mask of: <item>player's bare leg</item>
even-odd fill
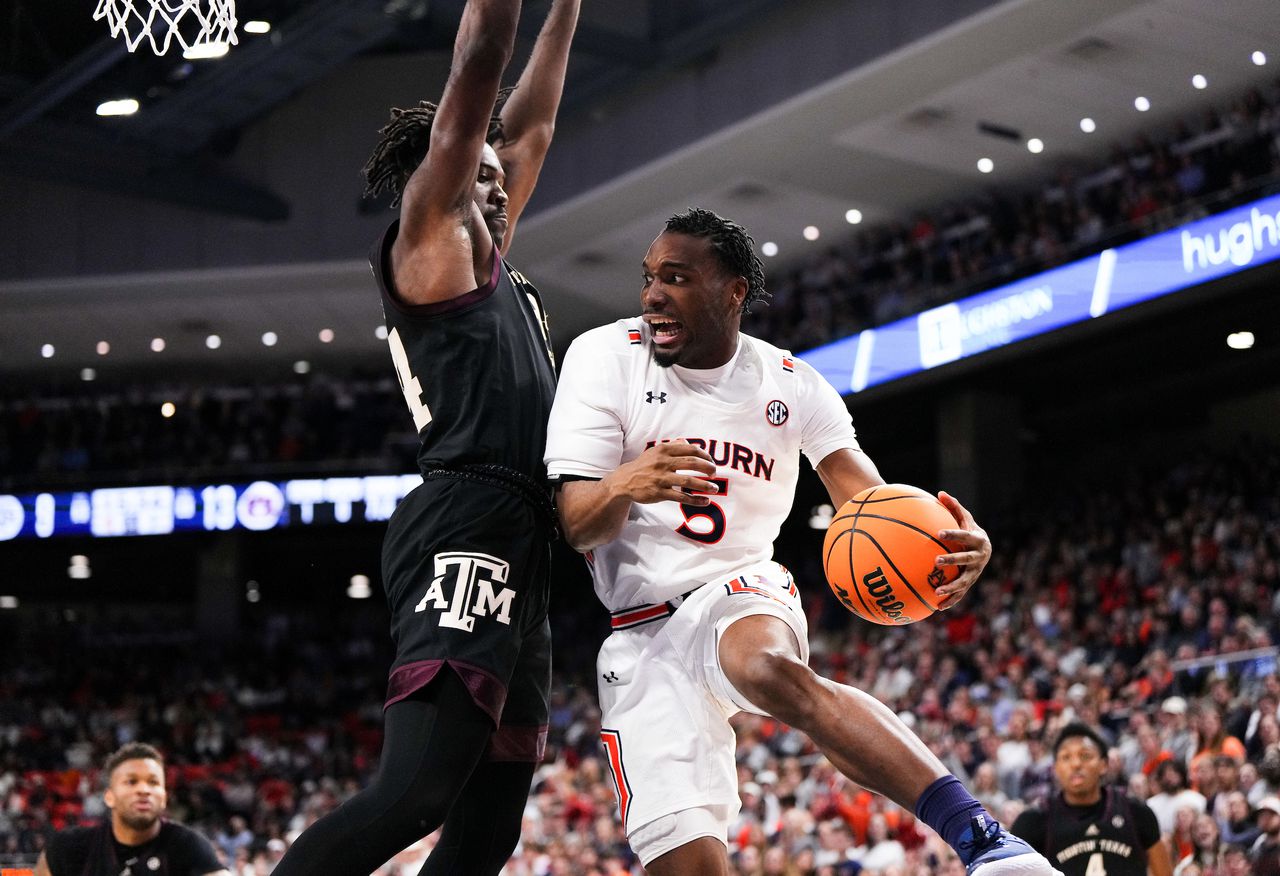
[[[736,689],[750,701],[789,725],[806,733],[839,771],[856,783],[891,800],[910,811],[929,785],[950,772],[889,708],[862,691],[821,677],[800,660],[795,634],[784,621],[769,615],[754,615],[735,622],[724,632],[719,645],[720,666]]]
[[[730,876],[731,872],[728,862],[726,846],[719,840],[709,837],[700,837],[654,859],[646,868],[646,872],[652,876],[716,876]]]
[[[756,706],[808,735],[835,767],[857,784],[881,794],[920,817],[956,849],[972,873],[990,876],[1002,874],[1055,874],[1049,862],[996,824],[915,734],[886,706],[862,691],[821,677],[800,659],[800,647],[790,627],[778,617],[755,614],[732,623],[719,642],[719,663],[734,688]],[[966,810],[979,815],[970,821]]]

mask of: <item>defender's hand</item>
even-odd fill
[[[942,530],[937,535],[942,540],[957,544],[962,549],[938,556],[937,566],[956,566],[960,568],[960,574],[955,580],[936,589],[935,594],[942,599],[938,607],[942,610],[949,609],[959,602],[977,580],[990,559],[992,548],[988,535],[967,509],[948,493],[940,491],[938,498],[957,520],[959,528]]]

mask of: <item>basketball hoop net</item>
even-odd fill
[[[93,20],[107,19],[112,37],[123,37],[129,52],[134,52],[145,37],[156,55],[164,55],[168,50],[174,38],[182,45],[186,58],[215,57],[225,53],[227,47],[238,42],[236,34],[235,0],[99,0]]]

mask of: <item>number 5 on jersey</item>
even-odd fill
[[[412,373],[405,348],[397,329],[393,328],[387,338],[395,371],[405,399],[413,418],[415,428],[419,433],[433,420],[427,404],[422,400],[422,388],[419,380]]]
[[[680,507],[686,522],[676,529],[677,533],[695,541],[705,544],[715,544],[723,538],[727,528],[727,519],[723,508],[714,501],[705,506],[681,504]],[[719,487],[719,492],[713,495],[724,497],[728,491],[728,480],[724,478],[708,478]],[[696,527],[690,525],[696,521],[702,521]],[[705,494],[695,491],[689,491],[695,494]]]

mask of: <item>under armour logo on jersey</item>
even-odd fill
[[[511,611],[516,591],[504,587],[494,588],[508,581],[509,564],[501,559],[481,553],[447,552],[434,556],[434,576],[425,595],[415,608],[415,612],[424,612],[429,606],[443,612],[439,621],[441,626],[471,632],[474,628],[476,617],[493,616],[499,623],[510,625]],[[451,596],[445,596],[445,582],[452,579],[453,583]]]
[[[766,406],[765,412],[767,421],[774,426],[780,426],[785,423],[789,416],[789,410],[786,404],[779,400],[772,400]]]
[[[603,680],[610,684],[618,682],[619,677],[616,672],[607,672],[602,674]]]
[[[656,401],[660,404],[665,404],[667,401],[667,394],[665,391],[656,393],[652,391],[646,391],[646,403],[652,404]]]

